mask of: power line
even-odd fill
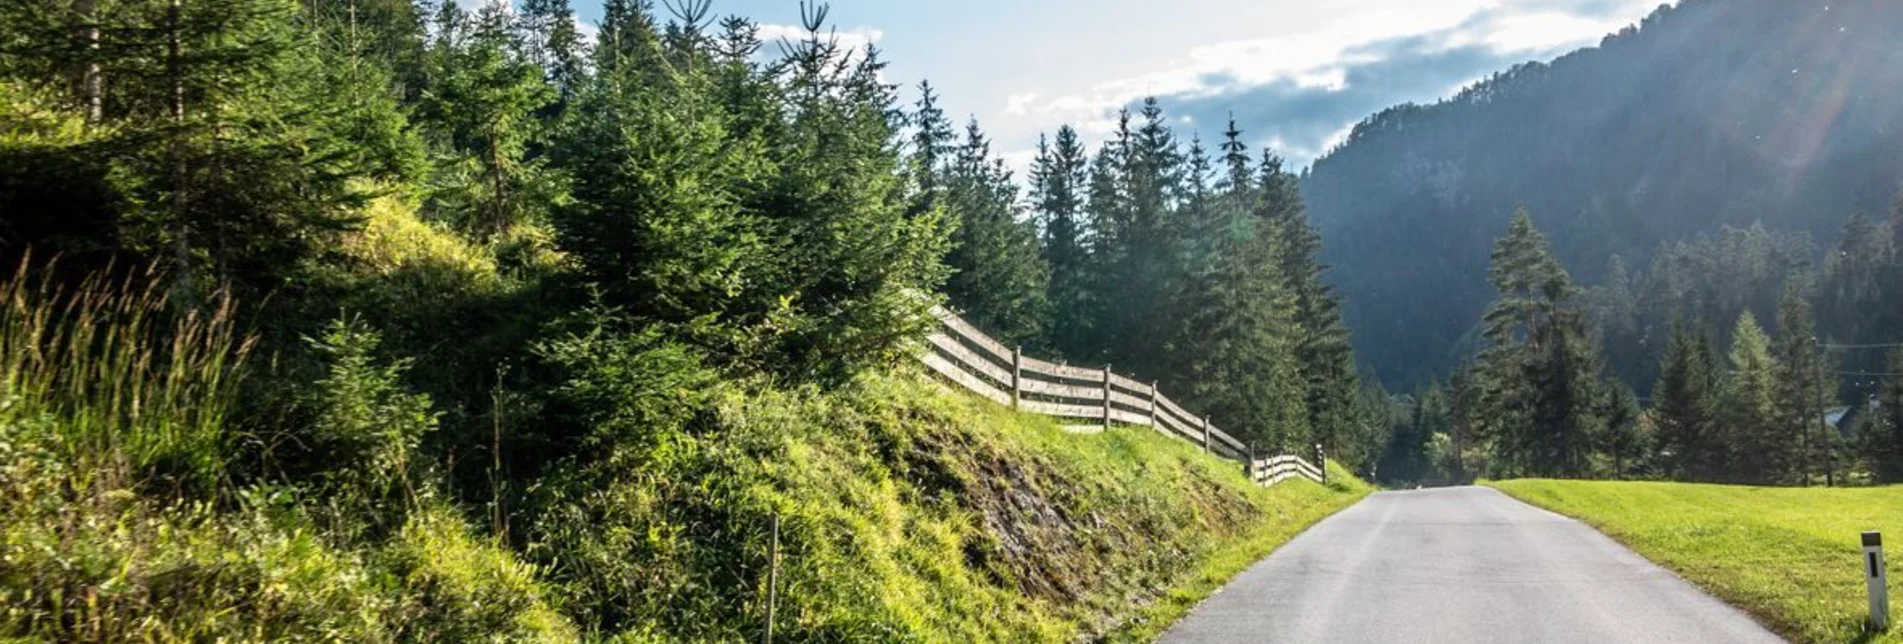
[[[1871,349],[1894,348],[1903,348],[1903,343],[1882,343],[1880,344],[1824,344],[1822,348],[1839,350],[1852,349]]]

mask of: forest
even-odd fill
[[[992,537],[945,535],[986,510],[950,500],[959,480],[928,457],[945,439],[892,429],[933,415],[888,400],[941,301],[995,336],[1041,352],[1153,379],[1245,440],[1291,450],[1316,444],[1363,471],[1386,443],[1365,390],[1292,172],[1233,127],[1213,147],[1177,136],[1154,100],[1128,114],[1100,149],[1087,150],[1071,127],[1054,132],[1024,179],[1007,172],[975,121],[957,129],[926,84],[904,103],[875,48],[845,49],[831,34],[825,5],[804,5],[804,37],[767,42],[749,19],[717,16],[708,3],[609,0],[594,38],[583,37],[567,0],[482,6],[384,0],[0,0],[0,318],[0,635],[68,640],[131,634],[157,639],[526,640],[730,640],[755,634],[767,514],[794,511],[798,485],[829,489],[785,462],[854,468],[890,456],[889,475],[812,501],[788,546],[841,576],[796,598],[792,637],[841,641],[960,630],[930,620],[941,611],[973,610],[968,627],[1049,634],[1043,605],[996,590],[938,599],[933,589],[890,592],[837,580],[896,573],[852,564],[873,554],[943,546],[898,566],[969,566],[976,588],[1020,588],[1033,573]],[[919,513],[908,542],[858,541],[834,551],[827,535],[857,528],[852,500],[900,489],[924,488],[889,503]],[[1189,550],[1089,565],[1175,567]],[[1148,501],[1090,516],[1173,510]],[[1051,591],[1061,604],[1091,606],[1093,594]],[[964,578],[933,569],[945,589]]]
[[[1366,366],[1390,388],[1405,389],[1445,374],[1483,345],[1474,321],[1494,295],[1485,278],[1489,245],[1522,205],[1551,237],[1554,253],[1586,284],[1614,281],[1609,256],[1621,255],[1631,278],[1681,245],[1728,243],[1724,227],[1747,230],[1759,224],[1774,237],[1806,235],[1824,248],[1799,251],[1779,241],[1785,254],[1763,261],[1808,263],[1817,274],[1825,269],[1820,251],[1837,246],[1846,221],[1859,212],[1880,223],[1903,177],[1903,53],[1892,36],[1903,24],[1903,5],[1891,2],[1831,2],[1827,0],[1686,0],[1665,5],[1587,49],[1501,71],[1437,103],[1399,105],[1369,116],[1305,174],[1301,187],[1316,225],[1329,242],[1323,257],[1345,300],[1344,314]],[[1863,344],[1903,340],[1877,336],[1876,326],[1820,309],[1818,323],[1833,342]],[[1755,291],[1754,312],[1768,323],[1777,287]],[[1632,366],[1652,362],[1649,356],[1618,367],[1642,391],[1652,379]],[[1734,311],[1708,317],[1716,328],[1729,330]],[[1675,268],[1689,276],[1716,265]],[[1653,327],[1654,351],[1665,335]]]
[[[1662,479],[1776,485],[1903,482],[1903,343],[1871,340],[1895,337],[1903,287],[1903,198],[1884,222],[1857,215],[1846,224],[1843,240],[1819,262],[1806,235],[1731,228],[1657,251],[1649,270],[1629,271],[1615,254],[1602,284],[1584,287],[1574,282],[1526,211],[1518,212],[1490,255],[1489,280],[1498,295],[1478,320],[1486,346],[1440,381],[1387,400],[1390,443],[1378,465],[1385,480],[1439,482],[1524,476],[1568,478]]]

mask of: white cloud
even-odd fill
[[[1035,119],[1041,127],[1056,123],[1074,123],[1081,133],[1101,135],[1113,131],[1115,111],[1143,97],[1204,98],[1278,82],[1288,82],[1300,88],[1339,92],[1349,89],[1351,68],[1381,62],[1387,54],[1378,45],[1408,38],[1423,38],[1426,51],[1446,51],[1464,47],[1480,47],[1499,55],[1533,55],[1592,43],[1630,22],[1629,18],[1590,16],[1548,8],[1518,9],[1498,0],[1376,1],[1381,7],[1347,13],[1317,28],[1269,37],[1223,42],[1195,47],[1160,71],[1102,82],[1082,92],[1051,96],[1026,93],[1009,97],[1005,112],[1013,117]],[[1625,0],[1631,7],[1604,13],[1610,16],[1638,16],[1659,0]],[[1335,139],[1346,136],[1345,128]]]
[[[1021,116],[1027,114],[1027,109],[1038,96],[1034,93],[1012,95],[1007,98],[1005,111],[1008,114]]]
[[[836,29],[828,28],[818,34],[822,40],[832,39],[842,50],[853,51],[863,51],[869,44],[875,44],[884,38],[884,31],[869,27],[856,27],[848,29]],[[806,40],[810,33],[803,26],[780,24],[759,24],[758,37],[770,47],[779,42],[796,43]]]

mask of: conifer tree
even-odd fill
[[[1002,162],[991,156],[989,144],[974,119],[968,124],[964,139],[944,172],[945,209],[953,227],[952,246],[945,262],[952,271],[944,289],[952,305],[967,314],[969,320],[1004,342],[1040,349],[1049,321],[1048,270],[1040,256],[1034,224],[1018,217],[1017,190]]]
[[[1723,437],[1733,455],[1730,465],[1733,479],[1743,482],[1763,483],[1775,481],[1784,462],[1788,459],[1783,438],[1775,422],[1774,380],[1779,369],[1770,351],[1769,340],[1750,312],[1746,311],[1737,320],[1728,357],[1730,369],[1724,381],[1721,418]]]
[[[1528,214],[1522,209],[1516,212],[1506,234],[1497,241],[1491,257],[1490,280],[1500,295],[1483,316],[1483,333],[1490,345],[1482,352],[1479,367],[1482,378],[1484,406],[1491,418],[1491,440],[1498,464],[1510,468],[1525,468],[1534,462],[1540,449],[1535,424],[1543,414],[1536,407],[1542,395],[1528,376],[1539,370],[1543,358],[1570,355],[1562,348],[1547,354],[1541,343],[1567,340],[1567,334],[1550,330],[1572,290],[1570,279],[1551,254],[1543,235],[1533,227]],[[1564,388],[1560,382],[1544,382],[1548,386]]]
[[[1032,200],[1042,233],[1041,251],[1050,272],[1047,298],[1054,309],[1048,341],[1060,355],[1078,357],[1091,354],[1090,344],[1100,311],[1097,301],[1091,298],[1090,226],[1084,207],[1089,159],[1074,129],[1064,126],[1057,131],[1053,145],[1047,146],[1041,136],[1030,179]]]
[[[1268,449],[1291,450],[1304,447],[1309,433],[1305,383],[1294,351],[1301,336],[1294,319],[1294,300],[1279,272],[1279,241],[1272,222],[1255,205],[1261,195],[1252,181],[1240,133],[1232,126],[1223,146],[1230,169],[1215,193],[1207,196],[1195,244],[1203,256],[1187,279],[1187,288],[1182,297],[1185,313],[1173,342],[1179,362],[1178,375],[1187,382],[1191,401],[1236,427],[1250,441]]]
[[[1300,195],[1298,177],[1284,169],[1280,158],[1265,149],[1258,173],[1262,196],[1257,203],[1278,239],[1281,276],[1294,299],[1295,324],[1300,334],[1296,352],[1306,383],[1305,403],[1309,412],[1310,442],[1338,450],[1345,440],[1340,433],[1352,422],[1355,391],[1359,388],[1348,330],[1341,316],[1341,302],[1322,276],[1327,267],[1320,262],[1320,237],[1309,223]]]
[[[1650,442],[1641,427],[1642,412],[1636,395],[1629,386],[1622,383],[1613,383],[1608,386],[1609,393],[1606,397],[1601,415],[1604,422],[1602,433],[1598,439],[1598,450],[1608,461],[1608,476],[1617,479],[1641,476],[1645,473],[1645,461],[1651,450]]]
[[[1820,450],[1825,444],[1819,418],[1829,403],[1829,393],[1836,388],[1826,374],[1826,357],[1821,351],[1804,280],[1795,277],[1785,282],[1777,313],[1778,337],[1774,344],[1775,374],[1773,386],[1776,440],[1772,444],[1772,453],[1780,457],[1775,463],[1777,481],[1803,482],[1809,474],[1822,468],[1827,455]]]
[[[1903,376],[1895,375],[1903,372],[1903,349],[1892,349],[1887,354],[1886,365],[1887,375],[1871,398],[1858,422],[1857,442],[1863,461],[1867,463],[1876,482],[1886,484],[1903,483]]]
[[[540,69],[522,50],[514,34],[512,9],[498,1],[487,5],[473,17],[459,10],[454,2],[444,3],[437,17],[428,57],[428,83],[419,106],[419,116],[436,134],[435,144],[445,153],[430,206],[435,215],[479,237],[502,235],[522,223],[539,220],[549,205],[564,199],[560,178],[546,171],[542,160],[528,155],[536,113],[555,98]]]
[[[1684,323],[1675,323],[1670,341],[1661,361],[1660,378],[1653,388],[1654,405],[1651,412],[1656,426],[1657,453],[1662,474],[1676,480],[1713,480],[1720,474],[1726,461],[1725,445],[1718,434],[1716,360],[1706,333],[1688,328]]]

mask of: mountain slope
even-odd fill
[[[1655,247],[1727,224],[1769,226],[1833,239],[1838,226],[1855,211],[1881,212],[1903,177],[1903,39],[1903,2],[1804,0],[1688,0],[1675,7],[1662,7],[1637,26],[1547,64],[1527,63],[1470,87],[1454,98],[1431,106],[1402,105],[1374,115],[1357,126],[1344,144],[1315,163],[1303,184],[1304,197],[1329,246],[1327,253],[1364,361],[1392,386],[1443,372],[1471,347],[1471,331],[1491,293],[1485,279],[1489,246],[1517,205],[1526,205],[1575,276],[1593,282],[1615,252],[1638,265]]]

